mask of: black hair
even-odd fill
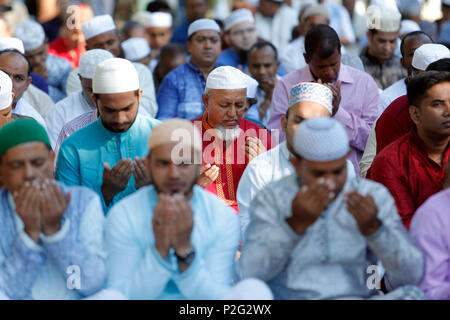
[[[170,56],[172,57],[182,55],[187,55],[186,47],[178,43],[169,43],[161,48],[160,53],[160,61],[162,60],[164,56]]]
[[[10,49],[1,50],[0,52],[0,56],[6,54],[10,53],[14,53],[18,54],[23,57],[26,61],[28,65],[28,70],[27,75],[30,76],[32,68],[31,65],[31,63],[28,57],[27,56],[16,49],[14,49],[10,48]]]
[[[446,71],[450,72],[450,58],[444,58],[439,60],[438,60],[428,65],[428,66],[426,69],[426,71]]]
[[[305,37],[305,51],[306,55],[310,58],[315,54],[320,58],[325,59],[331,56],[336,50],[340,53],[341,44],[338,35],[334,29],[327,25],[316,25],[310,29],[307,33]]]
[[[416,37],[423,36],[427,37],[432,42],[433,42],[432,38],[426,33],[422,31],[415,31],[408,33],[404,36],[402,40],[401,39],[400,49],[402,56],[404,56],[404,52],[403,51],[406,40],[412,37]]]
[[[275,60],[278,61],[278,52],[276,48],[271,42],[265,41],[261,41],[256,43],[248,50],[247,55],[247,60],[248,60],[251,54],[255,51],[266,47],[270,47],[273,51],[275,55]]]
[[[166,11],[171,12],[171,7],[164,1],[156,0],[149,3],[146,8],[146,11],[150,12],[154,13],[152,12]]]
[[[450,72],[434,71],[425,71],[412,78],[407,84],[407,95],[409,106],[413,105],[419,107],[423,99],[426,98],[426,94],[427,90],[437,84],[444,82],[450,82]]]

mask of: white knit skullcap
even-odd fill
[[[420,31],[421,29],[419,25],[414,21],[407,19],[406,20],[402,20],[401,23],[399,33],[400,35],[404,35],[415,31]]]
[[[18,25],[14,32],[14,36],[22,40],[24,47],[25,51],[31,51],[36,49],[40,47],[44,42],[46,38],[44,29],[40,24],[32,20],[28,20]]]
[[[110,58],[112,59],[105,60],[99,63],[95,69],[93,79],[93,93],[100,94],[112,94],[139,90],[139,81],[138,74],[133,64],[128,60],[120,58]]]
[[[246,98],[249,99],[255,99],[256,97],[257,90],[258,86],[258,82],[253,78],[244,73],[247,83],[247,89]]]
[[[13,100],[12,95],[12,89],[13,87],[12,82],[10,78],[5,72],[1,71],[0,72],[0,110],[3,110],[11,106]]]
[[[206,89],[216,89],[231,90],[242,89],[247,88],[248,84],[248,78],[243,72],[236,68],[229,66],[221,66],[211,71],[208,76],[206,82]]]
[[[424,71],[428,66],[430,64],[438,60],[445,58],[450,58],[450,50],[445,46],[441,44],[427,43],[429,44],[424,44],[415,50],[412,61],[412,66],[417,69]]]
[[[220,28],[218,24],[213,20],[212,19],[202,18],[203,19],[198,19],[191,23],[188,28],[188,37],[189,37],[196,32],[202,30],[212,30],[217,32],[220,33]]]
[[[382,8],[370,6],[367,12],[368,14],[368,29],[375,30],[382,32],[398,32],[400,28],[401,19],[401,15],[398,11],[386,8]]]
[[[331,161],[339,159],[345,156],[350,150],[349,140],[346,132],[343,126],[335,119],[328,117],[314,117],[303,121],[302,121],[295,133],[294,140],[294,149],[299,156],[308,160],[323,162]]]
[[[191,157],[191,148],[197,152],[200,156],[198,160],[201,160],[202,142],[201,134],[198,128],[191,122],[185,119],[173,118],[174,119],[163,120],[160,124],[153,128],[148,141],[148,147],[150,151],[156,147],[162,145],[166,145],[172,143],[176,143],[179,148],[178,150],[184,150],[186,147],[189,151],[188,154],[183,154],[183,158],[187,157]],[[182,160],[179,153],[175,152],[173,155],[172,161],[176,162]],[[191,163],[194,163],[193,158]]]
[[[15,49],[22,53],[23,54],[25,54],[25,51],[23,43],[19,38],[11,37],[0,37],[0,51],[10,49]]]
[[[130,20],[137,23],[141,24],[142,26],[146,26],[147,23],[149,18],[151,15],[151,13],[147,11],[137,11],[131,16]]]
[[[290,89],[289,100],[289,107],[302,101],[312,101],[318,103],[328,110],[331,116],[333,107],[332,104],[333,100],[333,96],[332,92],[329,88],[322,84],[311,82],[302,82],[297,84]]]
[[[139,37],[133,37],[135,38],[130,38],[122,42],[121,45],[126,59],[132,61],[136,61],[144,58],[151,54],[151,50],[150,46],[145,38]]]
[[[145,27],[149,28],[152,27],[167,28],[171,28],[173,23],[172,15],[166,12],[152,12],[148,17]]]
[[[86,40],[90,39],[98,35],[109,31],[116,30],[116,26],[112,17],[106,14],[107,15],[102,15],[96,16],[86,22],[82,24],[82,32]]]
[[[323,5],[309,5],[305,10],[303,14],[303,20],[305,20],[309,17],[313,15],[317,15],[325,17],[329,22],[330,20],[330,14],[327,8]]]
[[[114,57],[110,52],[102,49],[93,49],[87,51],[81,56],[79,64],[79,70],[78,72],[81,77],[88,79],[92,79],[94,75],[95,68],[102,61],[110,59]]]
[[[229,31],[232,28],[238,24],[245,22],[254,23],[254,18],[252,13],[249,9],[243,8],[241,9],[235,10],[230,13],[228,17],[224,20],[224,27],[225,31]]]

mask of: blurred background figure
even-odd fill
[[[156,66],[153,72],[153,76],[156,93],[158,91],[159,86],[166,75],[171,71],[180,65],[187,63],[187,52],[184,46],[176,43],[169,43],[160,50],[160,57]]]

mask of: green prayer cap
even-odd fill
[[[0,128],[0,156],[10,149],[21,144],[32,142],[41,142],[51,148],[50,140],[46,131],[38,122],[33,119],[18,119],[8,123]]]

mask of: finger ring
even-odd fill
[[[157,225],[161,225],[162,224],[162,220],[160,219],[156,219],[155,224]]]

